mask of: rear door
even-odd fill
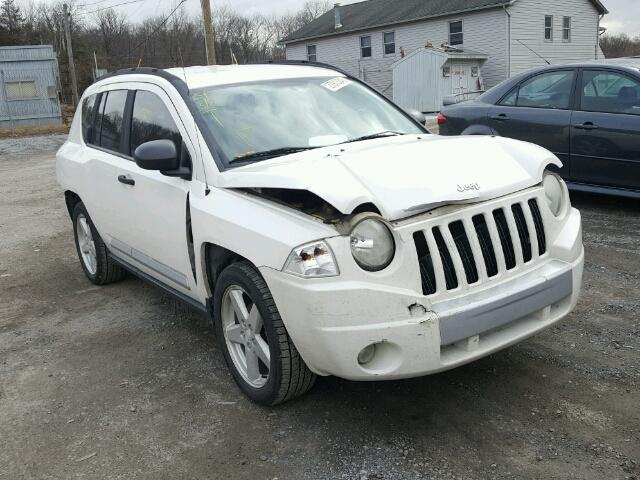
[[[528,77],[515,87],[495,105],[489,109],[489,125],[498,135],[530,142],[541,146],[553,152],[563,163],[562,175],[568,177],[570,173],[570,133],[571,111],[577,73],[574,68],[548,71]]]
[[[590,68],[582,70],[580,82],[578,107],[572,117],[572,178],[579,182],[613,187],[640,189],[640,79],[619,70],[600,68]]]

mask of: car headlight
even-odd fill
[[[328,245],[323,241],[318,241],[300,246],[292,250],[282,271],[306,278],[312,278],[336,276],[339,274],[338,266]]]
[[[556,173],[546,172],[543,179],[543,186],[548,206],[551,211],[556,217],[560,215],[564,208],[564,205],[566,201],[566,191],[563,185],[563,181]]]
[[[355,260],[362,269],[369,271],[379,271],[387,267],[393,259],[395,252],[395,243],[390,230],[382,221],[372,218],[366,218],[355,225],[351,232],[350,237],[351,252]]]

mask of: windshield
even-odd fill
[[[423,133],[419,126],[378,94],[361,84],[344,77],[302,78],[207,87],[191,91],[191,95],[205,121],[206,125],[225,157],[225,164],[252,162],[307,149],[337,144],[363,138],[397,134]]]

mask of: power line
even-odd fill
[[[78,8],[90,6],[98,4],[103,3],[108,0],[97,0],[99,1],[89,3],[81,4],[76,5],[76,7],[80,7]]]
[[[87,12],[82,12],[78,14],[80,15],[85,15],[94,13],[113,8],[117,7],[131,4],[140,2],[145,0],[129,0],[129,1],[105,7],[99,8],[98,9]]]
[[[179,7],[183,5],[187,0],[181,0],[173,10],[169,14],[151,33],[141,42],[134,47],[133,50],[136,50],[145,44],[159,29],[163,27],[172,15],[177,11]],[[139,1],[141,0],[136,0]]]

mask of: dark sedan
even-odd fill
[[[620,195],[640,198],[640,58],[612,60],[600,63],[549,66],[531,71],[510,79],[491,89],[475,100],[445,107],[438,117],[441,135],[498,135],[527,141],[543,146],[557,155],[564,165],[560,172],[572,189]]]

